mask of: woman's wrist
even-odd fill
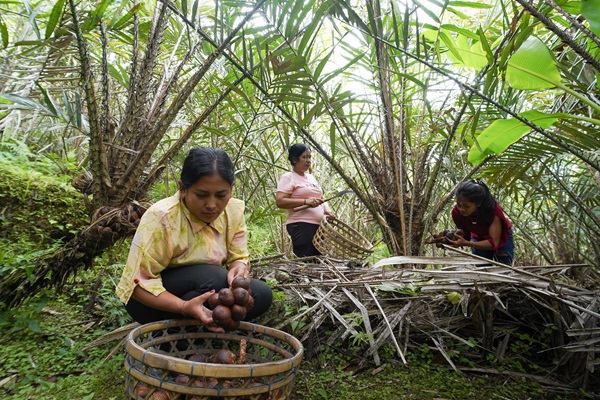
[[[307,199],[303,199],[303,205],[304,205],[308,204],[306,202]]]
[[[185,314],[184,309],[185,305],[189,302],[187,301],[183,301],[181,304],[180,308],[180,312],[181,314],[184,318],[188,318],[189,317]]]

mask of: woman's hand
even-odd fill
[[[471,247],[472,245],[470,241],[465,239],[464,237],[458,234],[455,234],[456,240],[448,239],[449,244],[453,247],[465,247],[463,246]]]
[[[324,199],[322,198],[310,198],[306,199],[306,204],[308,205],[312,208],[318,207],[320,205],[324,203]]]
[[[231,286],[232,282],[236,277],[240,276],[246,279],[250,279],[250,272],[248,267],[245,263],[241,262],[233,262],[228,271],[227,278],[229,286]]]
[[[214,289],[201,295],[184,302],[181,308],[181,314],[187,318],[192,318],[201,321],[207,328],[210,332],[224,332],[224,329],[216,325],[212,317],[212,311],[205,307],[204,304],[215,291]]]

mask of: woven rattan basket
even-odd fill
[[[343,260],[362,260],[369,256],[373,251],[373,247],[371,243],[355,229],[336,218],[326,216],[322,221],[313,239],[313,243],[317,250],[323,255],[333,258]]]
[[[303,356],[303,346],[298,339],[282,331],[246,322],[241,322],[239,330],[225,333],[214,333],[207,330],[198,320],[166,320],[140,326],[131,332],[125,345],[126,399],[147,400],[167,399],[172,400],[239,399],[249,400],[290,399],[294,381]],[[199,359],[209,359],[220,349],[228,349],[239,358],[245,352],[245,362],[233,364],[195,361]]]

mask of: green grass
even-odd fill
[[[439,366],[434,366],[418,361],[405,366],[397,361],[385,364],[383,370],[373,375],[375,368],[368,368],[358,373],[337,370],[331,365],[322,365],[314,361],[308,361],[296,382],[297,399],[345,399],[349,400],[386,399],[455,399],[467,400],[496,399],[531,400],[538,399],[550,400],[587,398],[576,393],[552,393],[535,383],[523,380],[515,381],[489,376],[473,376],[455,372]]]
[[[105,400],[125,398],[125,370],[123,365],[124,351],[120,349],[114,356],[106,358],[119,341],[114,341],[85,352],[84,347],[98,337],[114,329],[114,326],[104,325],[98,317],[108,313],[97,305],[88,312],[82,291],[77,290],[66,295],[47,294],[53,300],[47,303],[42,296],[18,308],[0,315],[0,331],[2,347],[0,367],[0,380],[10,377],[15,381],[0,388],[0,398],[21,399],[86,399]],[[346,349],[344,354],[332,349],[310,360],[304,359],[295,382],[295,399],[337,399],[351,400],[380,399],[506,399],[557,400],[592,398],[582,393],[553,393],[534,382],[495,376],[469,375],[455,372],[435,364],[423,354],[407,354],[408,367],[388,354],[383,354],[384,366],[379,372],[374,374],[375,367],[357,368],[361,357]]]

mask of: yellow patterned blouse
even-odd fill
[[[122,302],[127,303],[136,285],[140,285],[144,289],[156,296],[165,291],[160,274],[165,268],[175,268],[179,266],[196,264],[229,265],[236,260],[248,264],[249,260],[244,212],[244,201],[232,198],[223,212],[215,221],[208,225],[192,215],[180,199],[179,191],[176,195],[160,200],[149,208],[144,214],[134,236],[128,258],[119,283],[116,289],[116,294]]]

